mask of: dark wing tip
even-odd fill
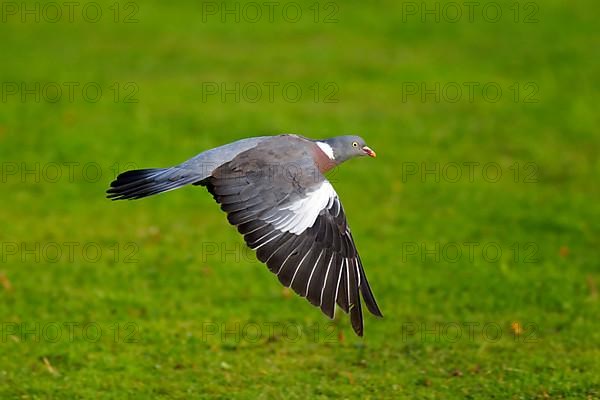
[[[351,324],[354,331],[358,336],[362,337],[364,332],[363,318],[362,313],[362,308],[359,299],[357,303],[350,306],[350,310]]]
[[[359,255],[357,253],[358,268],[358,272],[360,275],[360,290],[368,310],[370,311],[370,313],[378,317],[383,318],[383,315],[376,301],[373,293],[368,282],[366,275],[363,268],[362,262]]]

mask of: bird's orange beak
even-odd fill
[[[376,157],[376,153],[370,148],[367,146],[363,146],[362,149],[367,155],[374,158]]]

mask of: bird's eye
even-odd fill
[[[352,145],[354,147],[358,147],[358,143],[357,142],[353,142]]]

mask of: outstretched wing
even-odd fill
[[[359,290],[370,312],[378,316],[382,316],[370,288],[341,204],[336,192],[315,166],[311,145],[298,138],[298,146],[290,146],[289,141],[278,148],[278,141],[249,150],[214,171],[213,176],[202,182],[228,215],[228,220],[243,235],[248,246],[256,251],[258,259],[266,264],[278,277],[282,284],[304,297],[330,317],[334,317],[336,303],[351,316],[352,327],[359,336],[363,335],[363,322]],[[279,161],[293,158],[293,164]]]

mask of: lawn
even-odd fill
[[[600,187],[598,183],[600,142],[600,37],[597,26],[598,3],[485,1],[473,6],[460,2],[211,2],[182,1],[174,4],[153,0],[145,2],[2,2],[0,19],[0,192],[0,398],[39,399],[109,398],[289,398],[600,399]],[[191,187],[138,201],[110,202],[103,193],[119,171],[174,165],[204,150],[242,138],[289,132],[319,139],[347,133],[361,134],[379,157],[349,161],[329,175],[343,203],[372,288],[385,318],[365,317],[365,337],[354,336],[348,317],[339,310],[334,321],[288,290],[245,247],[242,239],[203,187]]]

